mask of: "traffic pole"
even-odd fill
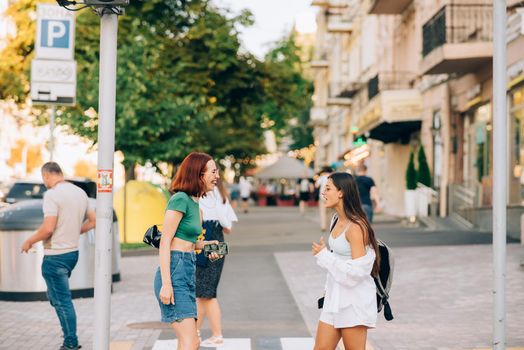
[[[50,115],[50,136],[49,143],[50,161],[54,161],[54,134],[55,126],[56,106],[52,104]]]
[[[493,0],[493,155],[493,251],[494,285],[493,295],[494,301],[493,350],[506,350],[505,332],[506,328],[505,293],[506,257],[506,218],[508,161],[507,160],[508,151],[507,142],[508,131],[507,126],[506,88],[506,0]]]
[[[109,9],[101,8],[99,12],[101,18],[100,31],[100,58],[99,81],[99,113],[98,136],[98,193],[96,203],[96,234],[94,300],[95,309],[93,343],[93,350],[108,350],[110,335],[110,301],[112,276],[111,271],[112,246],[113,198],[113,172],[115,128],[116,78],[117,43],[118,15]]]

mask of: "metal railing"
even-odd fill
[[[416,190],[418,193],[418,211],[417,216],[424,217],[428,216],[428,211],[430,212],[432,217],[435,218],[437,213],[437,205],[439,201],[439,195],[438,191],[419,182],[418,181]]]
[[[464,222],[472,226],[475,221],[475,211],[474,209],[480,206],[480,186],[469,187],[459,184],[449,184],[449,201],[448,205],[449,213]]]
[[[391,90],[408,89],[413,88],[414,81],[416,77],[416,73],[401,71],[385,71],[381,72],[371,79],[369,80],[367,84],[368,100],[370,100],[374,97],[379,94],[380,91]]]
[[[427,22],[423,26],[423,48],[422,53],[424,57],[436,48],[448,43],[485,42],[492,42],[492,8],[489,3],[469,4],[463,4],[453,3],[444,6]]]

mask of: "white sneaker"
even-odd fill
[[[213,336],[201,342],[200,346],[203,347],[218,347],[223,345],[224,344],[224,340],[223,336]]]

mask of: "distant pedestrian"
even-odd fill
[[[357,172],[356,180],[359,192],[360,198],[361,203],[369,222],[373,222],[374,208],[374,202],[376,207],[378,206],[379,200],[379,195],[378,190],[373,179],[367,175],[367,166],[363,164],[358,167]]]
[[[327,212],[325,204],[325,200],[322,194],[328,181],[328,177],[331,173],[333,171],[332,168],[326,166],[321,171],[318,178],[315,183],[315,187],[319,189],[319,193],[318,204],[320,220],[320,227],[322,232],[325,232],[327,228]]]
[[[211,328],[212,336],[201,343],[201,347],[214,347],[222,345],[224,342],[221,325],[221,311],[217,296],[217,289],[223,268],[225,258],[212,262],[208,262],[202,255],[197,255],[196,281],[197,315],[198,313],[197,327],[199,335],[201,326],[207,316]],[[199,202],[203,217],[203,225],[206,230],[205,235],[205,240],[216,240],[220,242],[224,242],[224,233],[230,234],[232,231],[233,222],[239,221],[233,209],[229,203],[227,192],[221,180],[219,180],[214,190],[207,193],[206,196],[201,198]]]
[[[251,194],[252,186],[250,182],[243,176],[241,176],[239,180],[239,186],[240,194],[242,202],[242,209],[244,213],[248,213],[249,207],[249,201]]]
[[[240,195],[239,187],[238,183],[234,182],[233,182],[230,187],[230,191],[231,203],[232,208],[235,209],[237,208]]]
[[[202,233],[202,221],[199,206],[199,199],[208,192],[213,190],[219,177],[218,170],[215,163],[208,154],[192,152],[182,162],[170,189],[174,194],[167,204],[159,250],[159,258],[160,266],[157,270],[154,281],[154,291],[159,303],[162,322],[170,323],[176,334],[179,344],[179,349],[188,350],[195,350],[199,348],[200,341],[198,337],[196,324],[197,312],[195,297],[195,249],[202,250],[205,245],[219,241],[197,241],[197,237]],[[214,260],[220,257],[215,253],[211,253],[209,259]]]
[[[96,226],[96,214],[89,206],[87,195],[82,189],[66,181],[59,165],[54,162],[48,162],[43,165],[41,170],[43,181],[48,190],[44,193],[43,202],[44,221],[37,231],[24,242],[21,248],[22,252],[27,253],[36,242],[43,241],[44,249],[44,256],[42,266],[42,274],[47,286],[47,296],[57,315],[62,329],[64,340],[60,350],[79,349],[77,333],[77,322],[76,315],[69,285],[69,279],[73,270],[77,263],[79,254],[78,249],[80,234],[88,231]]]
[[[314,350],[335,350],[341,337],[346,350],[365,350],[367,334],[367,329],[375,327],[377,318],[376,287],[372,276],[377,276],[380,260],[377,241],[360,203],[356,182],[353,176],[347,173],[339,172],[330,175],[322,195],[325,197],[326,207],[335,209],[336,213],[333,219],[333,223],[328,240],[331,251],[327,249],[322,236],[319,243],[313,242],[312,251],[317,260],[317,264],[328,271],[323,309],[319,320]]]
[[[311,189],[311,184],[308,178],[306,177],[305,177],[300,180],[299,185],[299,211],[301,215],[305,215],[305,210],[308,200],[309,202]]]

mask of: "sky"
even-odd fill
[[[255,18],[255,24],[251,27],[244,29],[241,37],[245,48],[256,55],[258,58],[262,58],[270,47],[268,44],[282,38],[285,34],[289,33],[294,23],[297,23],[297,30],[304,32],[315,32],[315,8],[310,6],[312,0],[213,0],[220,7],[228,7],[236,13],[243,9],[249,9],[253,14]]]

